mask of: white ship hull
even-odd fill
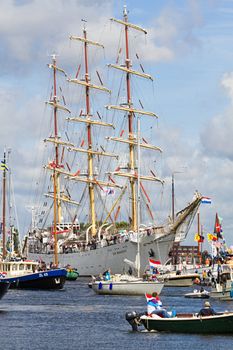
[[[129,267],[124,260],[126,259],[136,265],[136,258],[138,249],[137,244],[137,233],[136,236],[134,235],[127,241],[93,249],[82,251],[63,253],[58,253],[58,261],[60,266],[70,265],[78,270],[80,276],[86,276],[97,275],[104,272],[105,270],[110,269],[112,274],[123,274],[128,272]],[[189,229],[201,201],[201,195],[198,194],[190,204],[176,215],[176,218],[174,222],[160,227],[154,227],[152,232],[148,235],[145,231],[144,234],[140,234],[140,275],[142,276],[149,264],[149,258],[159,259],[163,265],[167,261],[169,252],[174,242],[179,242],[186,238]],[[27,258],[35,260],[41,259],[47,263],[53,262],[53,254],[43,253],[43,249],[34,248],[28,249]],[[33,253],[34,249],[38,249],[38,253]]]
[[[113,274],[121,274],[128,271],[129,267],[123,260],[126,259],[135,262],[137,251],[137,242],[133,241],[128,241],[123,243],[119,243],[91,250],[79,252],[58,254],[59,266],[65,266],[69,264],[74,268],[77,268],[80,276],[84,276],[97,275],[110,268]],[[141,276],[149,264],[148,260],[151,252],[155,258],[160,260],[163,264],[167,259],[168,255],[174,241],[175,236],[174,232],[157,239],[152,235],[143,237],[140,248],[141,270]],[[51,262],[53,259],[53,255],[40,253],[37,254],[29,253],[27,258],[35,260],[41,259],[47,263]]]

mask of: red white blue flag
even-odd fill
[[[211,204],[211,198],[207,197],[202,197],[201,202],[203,204]]]
[[[152,294],[147,294],[147,292],[145,295],[147,302],[153,299],[154,299],[156,298],[151,295]]]
[[[7,272],[0,272],[0,278],[5,278],[7,276]]]
[[[159,266],[160,264],[161,266],[161,262],[158,260],[149,259],[149,262],[150,268],[154,268]]]
[[[162,303],[158,295],[156,297],[151,295],[152,294],[145,293],[145,298],[146,296],[147,303],[152,304],[158,304],[156,305],[158,309],[159,308],[162,306]]]
[[[113,197],[115,194],[115,190],[113,188],[109,187],[105,187],[101,188],[101,195],[104,196],[112,195]]]

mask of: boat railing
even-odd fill
[[[74,241],[69,242],[69,240],[60,240],[59,249],[59,253],[66,253],[64,254],[84,252],[109,246],[120,243],[124,243],[128,241],[135,243],[137,243],[139,236],[139,240],[146,236],[151,236],[151,230],[145,229],[140,229],[140,233],[125,230],[124,233],[117,232],[117,233],[107,235],[107,230],[113,225],[109,225],[107,229],[105,229],[105,234],[99,239],[94,239],[93,236],[91,240],[87,240],[87,236],[89,236],[89,231],[87,231],[91,229],[91,225],[86,232],[86,239],[82,240],[78,239]],[[53,254],[54,251],[52,243],[48,241],[41,246],[41,249],[29,242],[29,252],[32,253],[49,254]]]

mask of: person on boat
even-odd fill
[[[198,277],[194,279],[193,284],[201,285],[200,284],[201,282],[199,278]]]
[[[211,303],[210,305],[209,301],[205,301],[204,306],[199,312],[197,316],[210,316],[215,315],[217,314],[213,308],[211,308]]]
[[[106,270],[103,274],[104,279],[105,281],[109,281],[111,278],[111,272],[109,268],[108,270]]]
[[[202,275],[202,283],[206,283],[207,275],[207,274],[206,270],[203,270]]]
[[[103,275],[100,273],[99,275],[95,277],[96,276],[92,276],[93,281],[102,281],[103,279]]]
[[[159,315],[161,317],[169,317],[169,315],[166,310],[162,307],[162,303],[159,297],[157,292],[155,292],[151,294],[153,295],[145,294],[147,301],[147,312],[148,316],[152,316],[153,318],[153,314]]]
[[[159,274],[158,268],[157,267],[153,267],[152,274],[154,275]]]
[[[128,270],[128,273],[131,277],[133,273],[133,271],[131,265]]]

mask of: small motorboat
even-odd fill
[[[184,273],[180,274],[174,271],[173,272],[162,274],[158,276],[158,279],[162,278],[164,281],[164,285],[167,287],[184,287],[193,286],[194,282],[201,277],[200,276],[198,273]]]
[[[185,298],[195,298],[206,299],[210,297],[210,293],[206,290],[202,289],[204,290],[199,290],[195,289],[193,292],[185,294]]]
[[[68,267],[66,267],[67,274],[66,275],[66,280],[73,281],[77,280],[77,279],[79,275],[79,274],[77,270],[78,269],[73,268],[70,266]]]
[[[209,334],[224,334],[229,333],[233,334],[233,312],[225,312],[210,316],[198,316],[198,314],[184,313],[178,313],[175,317],[167,318],[163,318],[157,315],[149,316],[145,315],[141,315],[135,312],[129,312],[125,315],[126,319],[132,327],[133,331],[137,331],[139,325],[143,325],[148,331],[160,331],[180,333],[186,333]]]
[[[223,264],[225,265],[221,265],[221,271],[219,271],[218,276],[217,278],[213,280],[213,284],[212,285],[210,295],[213,298],[217,298],[220,300],[228,301],[232,301],[233,299],[233,268],[232,266],[228,264]]]

